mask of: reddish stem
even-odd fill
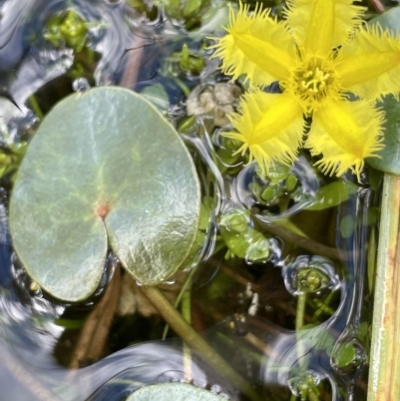
[[[381,0],[369,0],[369,1],[374,8],[377,12],[381,13],[385,12],[385,7],[381,2]]]

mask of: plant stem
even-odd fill
[[[139,73],[143,53],[144,41],[140,34],[138,30],[132,43],[131,49],[128,49],[129,53],[124,72],[119,85],[125,87],[130,88],[134,88],[136,84]]]
[[[179,293],[174,303],[174,308],[176,308],[177,309],[180,303],[185,292],[191,285],[193,276],[197,268],[197,266],[190,271],[190,272]],[[166,323],[163,333],[162,338],[162,340],[165,340],[168,333],[169,327],[168,323],[167,325]]]
[[[93,63],[95,59],[95,55],[93,50],[89,48],[86,48],[87,55],[87,59],[89,64]]]
[[[369,0],[370,3],[378,13],[382,13],[385,12],[385,7],[381,2],[380,0]]]
[[[312,401],[319,401],[319,397],[314,393],[311,391],[309,391],[307,395],[309,400]]]
[[[81,366],[81,362],[87,359],[91,360],[95,360],[99,359],[105,345],[114,314],[118,304],[121,282],[120,266],[117,266],[113,276],[106,289],[102,298],[87,317],[83,326],[79,337],[74,349],[69,366],[72,369],[77,369]]]
[[[303,292],[299,294],[298,298],[296,311],[295,328],[297,336],[297,346],[298,360],[301,361],[305,354],[303,346],[303,343],[301,338],[300,331],[304,325],[304,321],[305,311],[307,299],[307,294]]]
[[[187,85],[184,82],[177,78],[173,78],[174,81],[177,85],[182,91],[185,96],[188,98],[191,92]]]
[[[292,231],[282,226],[278,223],[274,223],[259,221],[260,226],[266,231],[272,234],[280,237],[284,240],[294,244],[299,247],[309,251],[313,253],[333,259],[337,260],[346,259],[350,257],[344,253],[346,252],[340,252],[335,248],[330,247],[319,243],[311,239],[307,238]]]
[[[155,287],[140,287],[143,292],[156,308],[162,316],[171,327],[185,342],[189,346],[200,354],[204,360],[212,366],[218,373],[222,375],[237,387],[241,391],[254,401],[259,401],[260,399],[258,395],[249,383],[236,372],[210,345],[193,329],[168,301],[159,289]]]
[[[37,116],[38,116],[40,120],[43,120],[44,116],[43,113],[38,104],[35,96],[33,95],[35,94],[31,94],[29,97],[29,101],[33,110]]]
[[[296,314],[295,327],[296,331],[299,331],[304,326],[305,306],[306,308],[307,294],[305,293],[301,293],[298,297]]]
[[[181,312],[184,319],[191,325],[191,287],[189,287],[184,291],[182,299]],[[192,374],[192,357],[190,349],[185,342],[183,345],[183,366],[186,377],[189,382],[193,379]]]
[[[367,273],[368,279],[368,288],[369,294],[373,295],[374,283],[375,285],[376,260],[377,246],[376,231],[374,228],[371,230],[370,237],[368,243],[368,254],[367,258],[368,274]]]
[[[368,401],[389,400],[400,400],[400,323],[399,319],[400,299],[400,177],[389,174],[385,174],[382,194],[381,215],[379,234],[378,252],[376,266],[376,278],[372,327],[371,352],[371,367],[369,372],[368,395]]]

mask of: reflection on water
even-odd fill
[[[285,188],[290,187],[284,205],[276,203],[271,194],[258,190],[265,184],[251,163],[236,176],[220,173],[221,154],[215,151],[212,132],[215,127],[208,117],[195,119],[194,127],[181,135],[191,150],[203,182],[204,197],[213,198],[208,229],[204,228],[204,242],[186,270],[204,260],[194,274],[193,305],[193,325],[228,362],[257,388],[264,399],[290,400],[292,395],[302,397],[301,389],[318,387],[322,382],[334,401],[365,399],[365,384],[368,344],[365,323],[369,313],[368,294],[364,287],[367,263],[365,249],[367,245],[371,190],[361,188],[337,209],[315,215],[304,210],[315,202],[315,195],[324,182],[314,171],[305,157],[301,157],[292,170],[284,173]],[[151,83],[163,83],[167,88],[167,114],[178,119],[185,113],[182,106],[183,93],[200,83],[212,86],[215,63],[207,64],[204,75],[196,78],[188,77],[186,89],[169,82],[158,68],[163,57],[182,47],[182,30],[159,14],[153,21],[147,23],[128,12],[124,1],[3,0],[0,4],[0,126],[2,145],[9,145],[34,132],[41,119],[29,96],[35,92],[43,112],[47,112],[55,102],[74,90],[82,91],[91,86],[114,84],[143,90]],[[111,263],[105,267],[104,280],[97,293],[83,305],[63,305],[46,297],[25,274],[13,252],[7,224],[8,185],[1,193],[0,216],[0,323],[0,386],[4,398],[17,400],[122,401],[132,391],[144,384],[168,381],[185,381],[189,375],[184,366],[182,345],[178,340],[154,341],[120,349],[133,342],[132,333],[124,340],[125,332],[119,332],[116,340],[110,336],[107,357],[89,366],[73,371],[62,366],[57,350],[61,343],[73,341],[66,335],[73,331],[67,324],[79,324],[101,296],[108,278],[114,268]],[[71,6],[89,23],[86,40],[93,57],[92,77],[69,74],[79,63],[72,48],[52,46],[41,34],[48,18]],[[239,399],[233,383],[228,383],[195,355],[190,375],[194,385],[208,388],[233,400]],[[300,218],[311,219],[309,236],[313,239],[302,247],[310,252],[304,255],[293,249],[294,240],[270,231],[275,221],[295,220]],[[311,288],[304,310],[304,326],[296,322],[296,310],[302,298],[304,284]],[[343,216],[354,215],[354,224],[345,236],[339,229]],[[246,240],[246,249],[237,249],[232,233]],[[229,247],[227,252],[221,249],[217,226]],[[337,247],[315,248],[316,239]],[[239,167],[244,160],[237,158],[231,164]],[[318,222],[321,216],[333,226]],[[316,269],[311,271],[302,268],[313,264]],[[243,258],[243,264],[235,263],[235,257]],[[354,358],[342,357],[350,351]],[[222,161],[224,169],[230,164]],[[278,182],[277,191],[283,186]]]

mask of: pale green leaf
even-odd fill
[[[159,384],[142,387],[129,396],[126,401],[203,401],[226,401],[226,398],[223,398],[218,395],[206,390],[198,388],[192,385],[184,383],[162,383]]]
[[[367,160],[368,164],[377,169],[386,172],[398,175],[400,174],[400,103],[391,95],[385,97],[383,101],[380,105],[386,112],[386,121],[384,125],[385,130],[384,139],[385,146],[383,150],[379,152],[380,158],[371,158]],[[384,29],[391,30],[394,34],[399,35],[400,33],[400,7],[395,7],[368,22],[371,25],[379,25]]]
[[[376,157],[367,159],[367,163],[378,170],[398,175],[400,175],[400,103],[391,95],[385,97],[383,101],[380,105],[386,111],[386,120],[384,124],[384,140],[385,146],[379,153],[379,158]]]
[[[396,33],[400,33],[400,7],[394,7],[389,10],[372,19],[369,21],[369,25],[374,25],[379,24],[382,28],[386,29],[390,29]]]
[[[102,277],[108,246],[112,249],[126,269],[139,281],[147,285],[157,284],[165,280],[177,270],[188,254],[196,234],[200,207],[199,184],[191,157],[175,130],[149,102],[139,95],[123,88],[103,87],[72,95],[62,101],[47,115],[29,146],[18,173],[10,204],[10,226],[14,247],[19,258],[30,275],[45,290],[58,298],[70,301],[80,301],[95,291]]]
[[[331,183],[323,186],[316,192],[315,201],[311,205],[306,208],[309,210],[321,210],[337,206],[343,202],[349,199],[350,196],[355,194],[358,190],[358,186],[350,182],[342,181],[335,181]]]

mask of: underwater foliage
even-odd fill
[[[384,147],[382,143],[384,112],[375,105],[386,94],[397,94],[400,90],[400,41],[391,33],[382,29],[379,25],[371,27],[362,24],[363,8],[353,5],[351,0],[290,0],[285,15],[287,20],[279,21],[271,16],[270,10],[258,7],[250,14],[248,5],[241,4],[237,13],[231,9],[230,21],[226,29],[227,35],[216,40],[214,57],[222,58],[222,71],[236,79],[243,74],[251,88],[242,100],[239,112],[231,115],[231,121],[238,132],[231,132],[224,135],[242,142],[239,153],[250,151],[250,160],[255,159],[265,173],[275,161],[290,164],[295,160],[300,146],[308,148],[313,156],[323,155],[316,164],[326,174],[341,176],[349,168],[359,177],[364,165],[364,158],[377,156],[377,152]],[[282,94],[267,93],[263,89],[278,80]],[[304,129],[304,117],[313,120]],[[304,141],[304,130],[309,133]]]

